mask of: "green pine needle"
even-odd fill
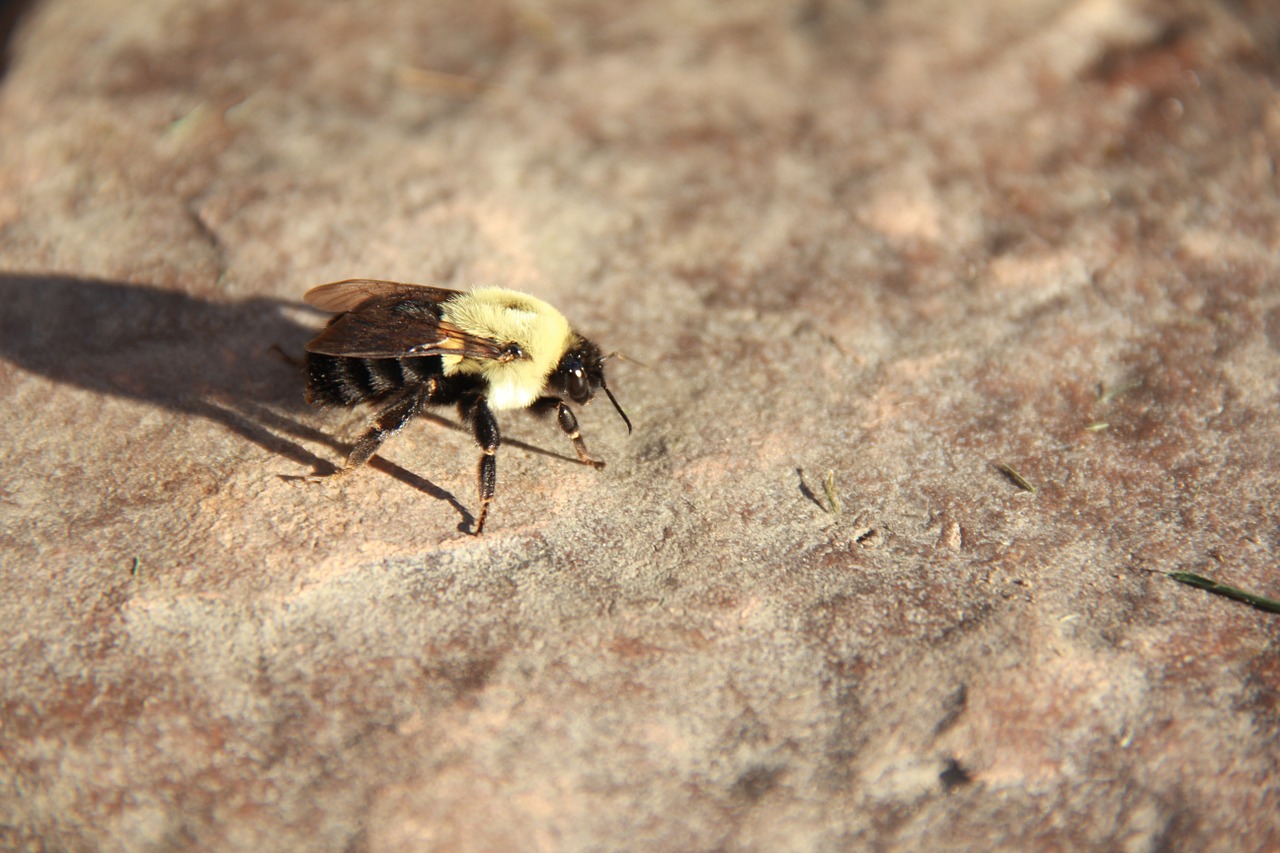
[[[1219,583],[1207,577],[1187,572],[1171,572],[1166,575],[1175,581],[1201,589],[1217,595],[1248,604],[1258,609],[1272,613],[1280,613],[1280,602],[1233,587]]]

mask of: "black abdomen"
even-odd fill
[[[304,361],[306,380],[306,401],[312,405],[324,407],[351,406],[368,401],[378,401],[406,388],[424,383],[431,376],[441,376],[442,364],[439,356],[430,356],[407,358],[366,358],[329,355],[307,352]]]

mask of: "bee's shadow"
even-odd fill
[[[308,327],[289,318],[286,312],[299,304],[259,297],[229,304],[150,286],[52,275],[0,274],[0,357],[30,372],[95,392],[131,399],[214,421],[264,448],[318,472],[333,471],[333,465],[288,437],[319,443],[345,453],[344,444],[296,419],[309,410],[302,399],[299,369],[270,350],[277,345],[286,353],[299,353],[320,323]],[[454,505],[465,517],[467,513],[453,496],[423,478],[380,459],[374,465],[410,486]]]

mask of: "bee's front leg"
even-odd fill
[[[562,400],[554,399],[557,407],[557,420],[562,430],[571,441],[581,462],[598,469],[605,467],[605,462],[594,459],[588,455],[585,444],[582,439],[577,420],[571,409]]]

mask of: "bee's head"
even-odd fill
[[[561,359],[548,381],[552,387],[580,405],[588,403],[594,396],[597,389],[603,390],[625,423],[630,434],[632,427],[631,422],[607,386],[604,373],[604,362],[606,358],[595,344],[580,337]]]

